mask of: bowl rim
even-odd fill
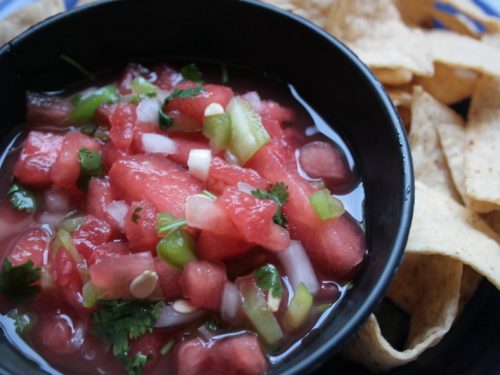
[[[367,66],[342,42],[312,22],[294,13],[281,9],[276,6],[255,0],[239,0],[237,1],[264,11],[274,13],[289,19],[321,37],[347,57],[373,88],[376,95],[385,108],[390,121],[387,125],[391,127],[392,131],[399,141],[399,148],[403,178],[402,182],[404,194],[400,198],[402,203],[399,227],[394,237],[390,252],[381,275],[365,297],[361,307],[351,317],[348,322],[337,333],[316,349],[305,359],[292,365],[280,373],[287,375],[309,373],[321,365],[338,350],[340,345],[345,343],[366,320],[383,298],[401,262],[409,234],[413,213],[415,197],[415,183],[412,159],[407,135],[398,113],[383,86]],[[10,41],[0,47],[0,56],[10,53],[11,49],[40,30],[61,20],[70,18],[94,8],[127,1],[128,0],[99,0],[92,3],[85,4],[52,16],[30,27]]]

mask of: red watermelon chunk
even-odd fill
[[[279,121],[275,120],[271,118],[262,117],[262,123],[271,138],[281,138],[284,134],[283,130]]]
[[[240,182],[248,184],[255,188],[266,189],[268,188],[269,182],[258,174],[255,170],[248,168],[243,168],[239,166],[230,164],[218,157],[214,157],[210,166],[207,184],[210,191],[217,194],[221,194],[226,186],[235,186]]]
[[[14,247],[9,255],[9,259],[15,267],[25,263],[30,260],[32,261],[35,267],[41,267],[44,263],[43,259],[48,247],[50,240],[50,236],[44,229],[33,227],[24,231],[16,241]]]
[[[136,105],[129,103],[119,103],[115,108],[110,117],[111,131],[110,129],[109,135],[112,142],[118,149],[124,151],[128,150],[133,140],[135,123],[137,118],[136,113]]]
[[[160,351],[165,344],[165,340],[157,333],[146,333],[139,338],[138,340],[132,341],[130,350],[129,355],[130,358],[134,358],[137,354],[141,354],[149,357],[149,358],[143,370],[143,374],[149,374],[153,371],[160,361],[161,355]]]
[[[173,133],[165,133],[169,138],[176,142],[177,146],[177,152],[168,156],[171,160],[184,166],[187,166],[187,163],[191,150],[196,149],[210,149],[209,142],[207,138],[201,134]]]
[[[351,173],[346,160],[342,153],[328,142],[316,141],[307,144],[301,147],[299,161],[304,172],[309,176],[313,178],[319,178],[323,179],[329,189],[333,191],[341,191],[347,187],[352,180]]]
[[[184,205],[187,197],[194,194],[201,193],[204,187],[203,183],[191,176],[186,169],[163,157],[155,155],[134,155],[115,162],[109,173],[111,185],[117,197],[131,201],[140,201],[144,200],[152,203],[158,211],[164,212],[168,212],[178,217],[184,217]]]
[[[98,292],[100,298],[108,300],[119,299],[134,299],[129,289],[130,283],[138,276],[147,270],[151,271],[155,271],[155,265],[151,253],[147,252],[133,254],[116,257],[111,257],[102,260],[89,268],[91,281]]]
[[[269,366],[260,346],[256,335],[252,334],[245,334],[234,337],[232,337],[218,341],[211,349],[210,356],[214,368],[218,374],[237,375],[261,375],[267,372]]]
[[[113,218],[108,213],[106,209],[107,205],[113,202],[115,199],[109,180],[102,178],[92,178],[89,183],[86,207],[87,213],[106,221],[111,226],[114,235],[120,232],[120,229]]]
[[[175,354],[176,374],[179,375],[211,375],[210,346],[200,338],[195,338],[181,343],[177,349]]]
[[[157,77],[156,81],[154,83],[161,89],[170,91],[177,84],[182,80],[182,75],[178,72],[165,64],[160,64],[155,70]]]
[[[45,95],[31,92],[27,92],[27,108],[26,125],[28,128],[38,126],[50,126],[55,127],[63,125],[72,110],[73,106],[65,99]]]
[[[241,191],[234,187],[227,187],[222,195],[216,199],[216,203],[227,213],[242,235],[246,242],[260,243],[264,239],[268,237],[271,231],[272,219],[277,209],[277,205],[274,201],[266,199],[260,199]]]
[[[309,202],[309,197],[315,190],[293,170],[288,170],[283,155],[282,146],[276,142],[272,142],[260,150],[249,162],[249,166],[257,170],[260,174],[274,183],[283,182],[288,186],[289,196],[289,201],[284,207],[284,211],[287,217],[290,230],[293,238],[302,241],[308,253],[316,264],[330,274],[342,279],[349,278],[363,258],[365,250],[364,242],[358,225],[344,216],[335,220],[321,221]]]
[[[108,242],[110,243],[103,244],[95,247],[89,257],[87,261],[89,266],[108,258],[118,257],[130,254],[130,251],[126,243],[121,242]]]
[[[270,119],[276,121],[281,124],[286,123],[290,123],[294,121],[296,117],[294,111],[289,108],[282,106],[276,102],[271,100],[263,100],[261,103],[261,107],[259,113],[262,118]]]
[[[36,131],[31,131],[25,141],[20,156],[15,165],[14,174],[17,179],[23,184],[36,187],[48,187],[51,183],[50,172],[55,163],[61,149],[63,142],[63,136]]]
[[[164,261],[161,258],[157,257],[154,260],[157,274],[158,274],[160,286],[162,290],[164,298],[168,301],[181,297],[182,293],[179,281],[181,276],[181,270],[175,267]]]
[[[103,104],[98,107],[97,108],[94,114],[94,121],[95,121],[97,125],[101,126],[110,127],[111,125],[110,118],[116,107],[116,104]]]
[[[197,254],[200,258],[210,261],[220,261],[232,258],[241,255],[246,254],[254,245],[251,244],[233,236],[217,234],[205,231],[201,231],[198,239]]]
[[[129,63],[126,67],[122,75],[119,80],[118,89],[121,95],[133,94],[130,85],[134,78],[142,76],[149,81],[154,80],[155,76],[149,69],[139,64],[135,63]]]
[[[165,109],[168,112],[177,112],[190,118],[196,122],[197,128],[201,130],[203,123],[204,111],[207,106],[212,103],[219,103],[225,108],[234,95],[232,89],[226,86],[210,84],[202,86],[203,90],[200,94],[194,97],[185,99],[177,98],[168,102]],[[196,86],[196,84],[189,82],[184,82],[177,86],[180,89],[191,88]]]
[[[95,139],[87,136],[79,132],[71,132],[65,136],[63,142],[61,150],[50,172],[51,178],[54,184],[62,189],[72,192],[78,192],[79,190],[76,185],[76,183],[80,175],[80,170],[79,153],[80,149],[84,147],[90,150],[98,151],[100,147],[99,142]]]
[[[111,227],[107,222],[92,215],[85,216],[85,218],[81,226],[72,234],[73,242],[77,250],[88,260],[94,249],[98,246],[104,244],[110,240],[111,234]]]
[[[156,218],[157,212],[154,206],[150,203],[146,201],[132,202],[125,218],[125,232],[131,251],[150,251],[155,254],[156,252],[156,246],[160,239],[157,233],[156,226],[157,221]]]
[[[219,309],[225,282],[227,281],[226,270],[221,266],[205,261],[194,261],[188,263],[183,270],[180,281],[181,289],[184,297],[190,300],[192,304],[198,307],[209,309],[217,312]]]
[[[126,157],[130,155],[129,150],[121,150],[115,146],[112,142],[109,142],[103,146],[102,149],[103,162],[105,171],[108,172],[116,161]]]

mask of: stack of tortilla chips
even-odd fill
[[[385,370],[413,361],[427,349],[437,344],[451,328],[463,306],[471,297],[483,275],[500,290],[500,20],[487,14],[471,0],[267,0],[268,2],[307,18],[344,42],[370,67],[385,86],[407,129],[413,157],[416,179],[416,202],[412,226],[404,260],[386,296],[411,316],[406,345],[403,350],[398,350],[383,336],[376,316],[372,315],[343,350],[346,355],[373,370]],[[36,4],[0,23],[0,45],[31,25],[64,9],[63,0],[41,0]],[[449,106],[469,99],[471,104],[465,119]],[[449,29],[432,29],[437,21]]]

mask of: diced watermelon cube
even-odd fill
[[[244,334],[238,336],[225,339],[219,341],[211,348],[210,355],[214,369],[217,369],[219,374],[234,375],[261,375],[267,372],[269,366],[260,346],[256,335],[252,334]]]
[[[54,312],[43,314],[43,319],[38,318],[37,322],[41,325],[36,330],[42,345],[43,351],[48,353],[49,357],[55,355],[59,357],[77,352],[80,346],[76,344],[73,336],[74,330],[73,322],[69,316],[54,311]]]
[[[129,103],[119,103],[115,108],[110,117],[111,131],[110,129],[109,135],[114,145],[120,150],[124,151],[128,150],[133,140],[135,123],[137,118],[136,113],[136,105]]]
[[[73,242],[77,250],[88,260],[94,249],[98,246],[104,244],[110,240],[112,228],[106,221],[92,215],[87,215],[84,220],[81,226],[72,234]]]
[[[168,102],[165,109],[167,112],[176,111],[189,117],[195,121],[199,129],[201,129],[203,125],[204,110],[210,103],[219,103],[225,108],[234,95],[232,89],[226,86],[218,85],[208,84],[203,86],[203,92],[194,97],[185,99],[177,98]],[[197,86],[193,83],[189,82],[184,82],[177,88],[187,88]]]
[[[157,274],[158,274],[160,286],[162,290],[164,298],[168,301],[181,297],[182,293],[179,281],[181,276],[181,270],[175,267],[164,261],[161,258],[157,257],[154,260]]]
[[[180,281],[181,288],[184,297],[189,299],[193,305],[215,311],[219,310],[225,282],[227,281],[226,271],[222,266],[212,263],[204,261],[192,261],[185,266],[182,273]]]
[[[80,171],[79,152],[82,147],[95,151],[99,150],[100,146],[98,141],[79,132],[71,132],[65,136],[63,142],[61,150],[50,172],[51,178],[54,184],[62,189],[72,192],[78,192],[79,190],[76,185],[76,183],[80,175]]]
[[[122,75],[119,80],[118,89],[121,95],[133,94],[130,85],[134,78],[141,76],[148,80],[148,81],[153,80],[154,76],[151,71],[147,68],[139,64],[135,63],[129,63],[126,67]]]
[[[236,165],[232,165],[226,162],[222,159],[218,157],[214,157],[210,166],[208,179],[207,183],[209,192],[210,191],[217,194],[221,194],[226,186],[235,186],[240,182],[248,184],[255,188],[266,189],[268,188],[269,182],[263,178],[254,170],[247,168],[243,168]]]
[[[126,243],[120,242],[108,242],[110,243],[103,244],[95,247],[89,257],[87,261],[88,265],[90,266],[103,260],[109,258],[118,257],[130,254],[130,251]]]
[[[106,300],[121,299],[134,299],[129,289],[130,283],[138,276],[147,270],[151,271],[155,271],[154,261],[150,252],[143,252],[117,257],[111,257],[102,260],[89,268],[91,281],[98,292],[99,297]]]
[[[171,160],[184,166],[187,166],[187,163],[191,150],[196,149],[210,149],[209,140],[201,134],[173,133],[166,133],[167,136],[174,141],[177,145],[177,152],[168,156]]]
[[[138,202],[132,202],[125,218],[125,232],[131,251],[150,251],[154,254],[156,254],[156,246],[160,239],[157,233],[156,226],[157,221],[156,218],[157,212],[154,206],[150,203],[146,201],[142,201]]]
[[[100,126],[110,127],[111,125],[110,118],[116,107],[116,104],[103,104],[99,106],[98,106],[94,114],[94,120],[97,125]]]
[[[177,349],[175,354],[176,372],[177,375],[211,375],[210,368],[211,363],[210,354],[210,346],[200,338],[194,339],[182,342]]]
[[[107,205],[113,202],[115,199],[109,180],[102,178],[92,178],[89,183],[86,207],[88,215],[89,214],[106,221],[111,227],[114,235],[120,232],[120,229],[115,221],[108,213],[106,209]]]
[[[299,160],[301,167],[306,174],[313,178],[319,178],[323,179],[328,188],[332,191],[339,191],[341,192],[347,188],[352,180],[351,172],[349,168],[346,160],[342,153],[330,143],[321,141],[316,141],[307,144],[302,147],[301,146]]]
[[[20,156],[15,165],[14,174],[17,179],[23,184],[36,187],[45,187],[51,184],[50,172],[57,159],[63,143],[63,137],[55,134],[35,131],[31,131],[25,141]]]
[[[121,150],[115,146],[112,142],[109,142],[103,146],[102,149],[103,162],[105,171],[108,172],[116,161],[126,157],[130,155],[130,150]]]
[[[350,220],[345,215],[335,220],[321,221],[309,202],[309,197],[315,190],[293,170],[287,169],[286,162],[283,158],[283,148],[276,142],[272,142],[260,150],[249,162],[249,166],[257,170],[260,174],[274,183],[283,182],[288,186],[289,200],[284,209],[293,238],[302,241],[308,253],[316,264],[331,275],[341,279],[348,279],[363,259],[365,248],[363,237],[357,224]]]
[[[216,234],[225,235],[237,238],[241,238],[241,234],[239,234],[238,229],[224,209],[217,204],[216,201],[203,195],[196,195],[188,198],[185,207],[186,219],[189,226],[195,228]]]
[[[34,227],[26,230],[16,241],[9,255],[9,259],[14,266],[20,265],[25,263],[29,260],[33,261],[34,267],[42,267],[43,263],[44,255],[47,251],[50,240],[50,235],[43,229]]]
[[[283,130],[279,121],[270,118],[264,117],[262,117],[262,123],[271,138],[281,138],[284,134]]]
[[[129,358],[134,358],[137,354],[141,354],[145,356],[149,356],[149,360],[143,370],[143,373],[148,374],[154,370],[158,364],[161,357],[160,352],[165,342],[159,334],[154,332],[155,333],[147,333],[141,336],[139,339],[132,342],[129,354]]]
[[[254,245],[251,244],[233,236],[217,234],[206,231],[201,231],[198,239],[197,254],[201,259],[212,261],[220,261],[235,257],[247,253]]]
[[[281,106],[280,104],[271,100],[263,100],[261,103],[261,107],[259,113],[261,117],[277,121],[281,124],[294,122],[296,116],[293,110],[289,108]]]
[[[50,274],[63,300],[79,312],[86,313],[87,311],[82,304],[83,300],[82,291],[83,284],[76,264],[67,250],[63,248],[60,248],[56,251],[50,251]]]
[[[134,155],[115,162],[109,173],[111,185],[117,197],[131,201],[149,201],[161,212],[168,212],[177,217],[184,217],[184,205],[187,197],[194,194],[201,193],[204,187],[203,183],[190,175],[186,169],[163,157],[154,155]]]
[[[271,229],[272,219],[277,209],[277,205],[274,201],[266,199],[260,199],[241,191],[234,187],[227,187],[222,195],[217,198],[216,202],[229,216],[247,242],[251,242],[258,243],[269,236]]]

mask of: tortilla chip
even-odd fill
[[[441,63],[451,66],[459,67],[476,70],[489,75],[500,76],[500,50],[490,45],[472,38],[444,30],[432,30],[425,33],[427,41],[430,46],[434,60]]]
[[[466,137],[467,145],[465,157],[465,182],[466,192],[471,201],[471,207],[477,212],[488,212],[500,208],[500,78],[483,77],[479,81],[472,99],[466,131]]]
[[[439,0],[439,2],[443,4],[447,4],[452,6],[459,11],[474,20],[479,22],[489,31],[500,31],[500,20],[497,18],[488,14],[480,7],[471,0]]]
[[[463,100],[471,96],[474,90],[477,81],[479,77],[478,73],[472,70],[452,67],[439,63],[434,64],[435,73],[433,77],[417,77],[416,84],[421,86],[431,95],[443,104],[453,104]]]
[[[398,89],[389,87],[390,88],[386,88],[387,92],[392,100],[394,105],[397,106],[411,107],[412,97],[412,93],[402,89]]]
[[[434,0],[394,0],[395,5],[397,6],[403,20],[406,24],[413,26],[432,26],[434,10]]]
[[[442,23],[446,28],[457,33],[468,36],[472,37],[477,38],[480,32],[478,26],[472,21],[461,13],[453,14],[449,12],[445,11],[440,11],[436,10],[434,14],[434,18],[438,21]]]
[[[459,197],[457,193],[448,168],[443,150],[441,149],[436,128],[441,124],[446,123],[451,123],[462,124],[462,120],[460,116],[447,107],[438,102],[420,88],[415,87],[412,103],[412,117],[409,138],[414,168],[415,177],[420,180],[454,199],[459,200]]]
[[[49,17],[65,10],[65,8],[63,0],[41,0],[16,12],[0,22],[0,45],[6,43],[33,25]]]
[[[374,74],[375,74],[379,81],[386,85],[401,85],[406,84],[412,81],[414,75],[410,71],[403,69],[392,69],[380,68],[376,68],[372,70]]]
[[[460,123],[442,123],[438,125],[437,129],[441,145],[445,154],[448,167],[450,171],[455,188],[459,193],[462,199],[462,201],[467,207],[469,204],[469,200],[466,193],[465,184],[465,154],[466,142],[465,127]]]
[[[473,269],[469,266],[464,266],[463,271],[461,283],[460,292],[459,309],[462,310],[463,308],[472,297],[477,289],[478,286],[483,277]]]
[[[461,262],[487,278],[490,282],[500,289],[500,248],[498,235],[475,213],[442,194],[417,181],[416,186],[416,198],[413,219],[407,246],[407,252],[418,254],[438,254],[448,256]]]
[[[432,256],[425,256],[425,263],[421,263],[409,286],[413,290],[415,302],[412,308],[409,334],[405,351],[399,351],[393,348],[389,342],[383,337],[375,315],[371,315],[368,320],[347,344],[342,352],[349,358],[362,363],[370,369],[375,371],[386,370],[413,361],[428,348],[436,345],[449,330],[458,312],[458,306],[462,268],[461,263],[446,257],[436,255]]]
[[[433,70],[432,57],[421,30],[411,29],[404,24],[396,7],[391,0],[352,0],[348,1],[338,1],[333,4],[327,21],[324,28],[345,43],[371,68],[403,69],[422,76],[432,76]]]
[[[293,12],[307,19],[321,27],[323,27],[327,19],[331,7],[334,1],[339,1],[337,0],[265,0],[265,2],[283,9],[289,11]]]
[[[492,34],[484,34],[481,39],[484,42],[489,45],[493,46],[497,48],[500,48],[500,33],[494,33]]]

